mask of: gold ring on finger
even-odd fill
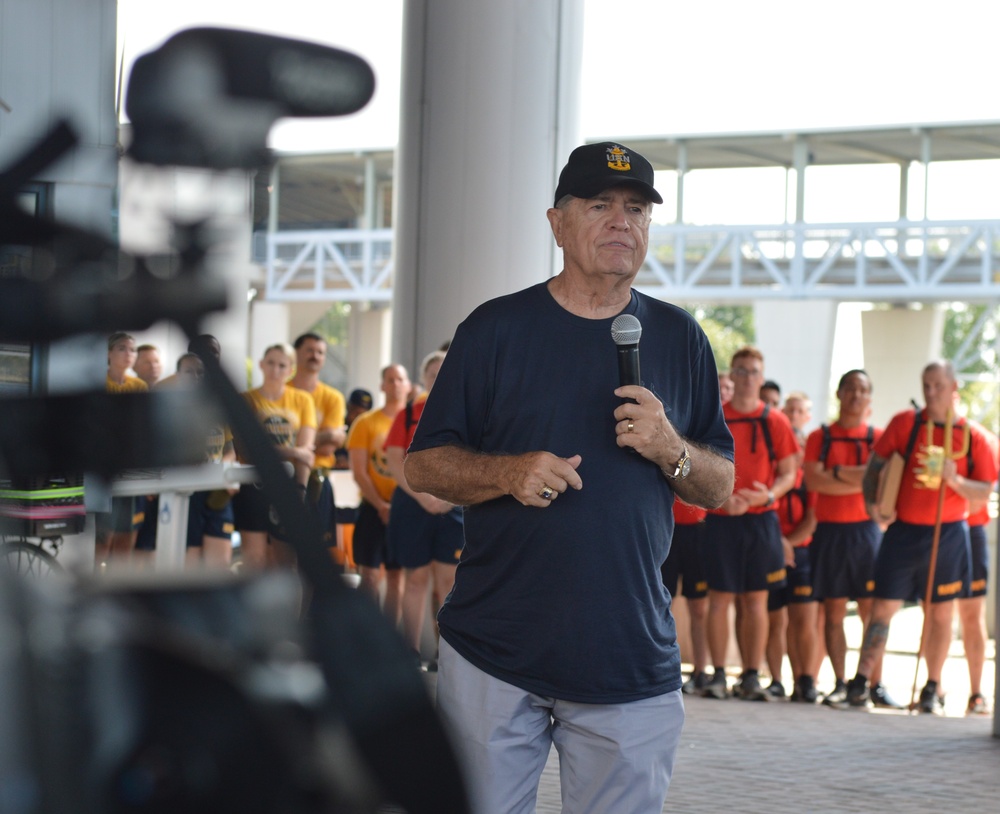
[[[633,433],[634,431],[634,421],[630,418],[627,423],[627,432],[629,433]]]
[[[549,501],[553,500],[556,496],[557,493],[550,487],[546,485],[538,494],[543,499]]]

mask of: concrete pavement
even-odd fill
[[[954,643],[943,673],[942,688],[947,692],[944,716],[910,714],[902,711],[853,709],[840,711],[818,705],[686,698],[687,718],[664,811],[679,814],[738,812],[745,814],[930,814],[953,808],[971,812],[994,811],[1000,798],[1000,738],[992,737],[993,716],[965,717],[969,681],[960,641]],[[882,680],[899,702],[908,703],[913,680],[922,616],[920,608],[908,608],[898,614],[891,627]],[[558,814],[561,810],[557,755],[553,749],[539,784],[537,814]],[[848,617],[848,676],[853,675],[861,633],[860,620]],[[994,641],[989,641],[982,690],[992,704],[995,677]],[[817,683],[821,691],[832,689],[833,676],[826,663]],[[434,674],[427,674],[429,689],[434,690]],[[918,677],[918,692],[925,679],[922,669]]]
[[[895,814],[922,814],[956,808],[971,812],[996,810],[1000,796],[1000,739],[992,737],[992,716],[968,718],[963,715],[968,695],[968,676],[960,642],[954,643],[941,683],[947,692],[944,716],[920,715],[897,711],[835,710],[818,705],[686,698],[687,719],[664,812],[679,814],[739,811],[751,814],[833,814],[888,812]],[[889,650],[884,663],[884,681],[897,701],[908,702],[913,680],[921,618],[918,607],[902,610],[890,627]],[[537,811],[541,814],[560,812],[558,758],[553,751],[542,777]],[[982,689],[992,704],[995,676],[994,643],[990,642]],[[847,638],[854,649],[860,641],[860,622],[850,618]],[[819,679],[820,690],[832,689],[833,679],[827,664]],[[853,648],[848,658],[848,674],[852,675],[858,654]],[[918,690],[925,678],[920,672]]]

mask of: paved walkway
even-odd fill
[[[841,712],[821,707],[806,708],[788,703],[767,704],[694,698],[687,702],[687,720],[666,805],[666,812],[746,812],[750,814],[831,814],[890,811],[899,814],[957,809],[972,812],[996,811],[1000,791],[1000,739],[991,737],[992,720],[909,715],[902,713]],[[540,787],[538,812],[559,812],[558,760],[551,758]]]
[[[964,717],[969,681],[960,642],[954,645],[942,679],[947,692],[944,717],[893,711],[835,710],[817,705],[686,698],[687,718],[665,811],[671,814],[741,812],[748,814],[832,814],[887,812],[894,814],[921,814],[953,809],[971,812],[996,811],[1000,797],[1000,738],[992,737],[993,717]],[[905,651],[919,641],[920,610],[915,608],[902,611],[892,625],[883,679],[899,702],[909,702],[916,657]],[[558,758],[553,751],[542,777],[537,811],[541,814],[560,812]],[[984,677],[984,692],[992,702],[995,673],[992,641]],[[855,645],[860,638],[860,625],[851,626],[848,641]],[[822,673],[819,688],[830,689],[833,675]],[[849,654],[848,673],[852,675],[857,652]]]
[[[968,695],[968,676],[960,642],[954,643],[941,683],[947,692],[944,716],[919,715],[898,711],[839,710],[784,702],[750,702],[686,697],[687,717],[672,782],[664,810],[673,814],[721,814],[726,811],[752,814],[931,814],[950,809],[972,812],[997,811],[1000,794],[1000,738],[992,737],[992,716],[970,718],[963,715]],[[901,611],[891,626],[883,680],[896,700],[908,703],[913,681],[921,618],[918,607]],[[557,755],[553,749],[539,785],[537,814],[558,814],[561,810]],[[860,621],[848,618],[848,675],[853,675],[860,638]],[[994,642],[989,643],[982,690],[992,704],[995,679]],[[817,684],[822,691],[832,689],[833,677],[826,664]],[[430,689],[434,687],[433,674],[428,674]],[[920,672],[918,690],[925,678]]]

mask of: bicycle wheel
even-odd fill
[[[55,573],[63,573],[62,567],[53,556],[36,544],[25,541],[12,541],[0,544],[0,567],[20,576],[35,578],[43,578]]]

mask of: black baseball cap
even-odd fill
[[[610,187],[625,183],[630,183],[640,187],[654,203],[663,204],[663,199],[653,186],[654,174],[651,164],[641,155],[623,145],[611,142],[582,145],[572,152],[567,163],[561,172],[555,194],[554,205],[567,195],[583,198],[592,198]]]
[[[349,394],[348,403],[366,410],[371,409],[373,402],[372,394],[366,390],[360,389],[355,389]]]

